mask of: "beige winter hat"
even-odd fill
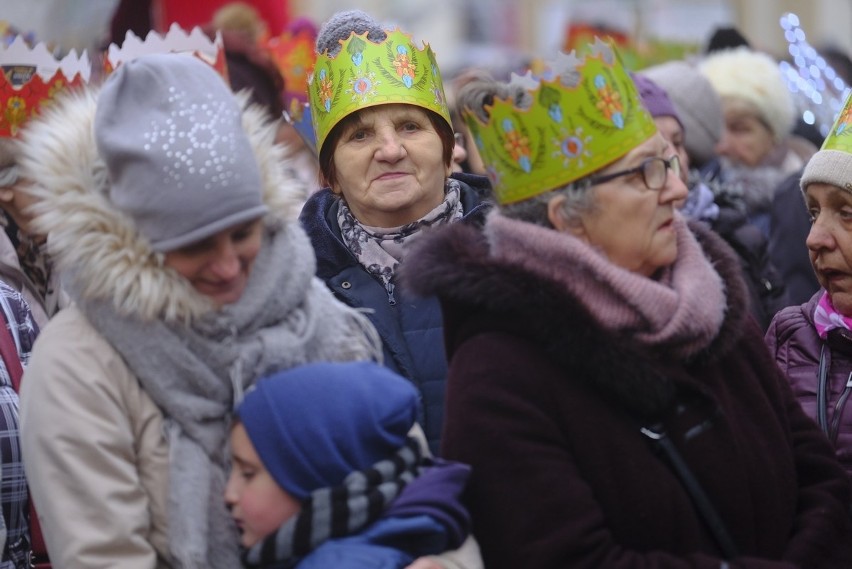
[[[728,98],[743,101],[756,108],[761,118],[779,141],[788,135],[794,126],[795,114],[793,99],[785,83],[777,62],[767,54],[755,51],[747,47],[740,47],[734,49],[724,50],[709,56],[699,64],[699,70],[710,82],[723,101]]]

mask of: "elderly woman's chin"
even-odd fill
[[[846,273],[834,272],[830,274],[819,274],[819,281],[828,293],[831,303],[838,312],[847,317],[852,316],[852,275]]]

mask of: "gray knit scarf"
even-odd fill
[[[243,559],[247,567],[254,568],[283,564],[288,567],[296,565],[299,560],[328,540],[357,533],[377,520],[408,483],[419,475],[422,462],[421,444],[413,437],[409,437],[406,443],[391,458],[380,461],[365,470],[350,473],[339,487],[317,489],[302,502],[299,514],[287,521],[275,532],[245,552]]]
[[[289,223],[267,233],[241,300],[186,326],[119,316],[108,302],[78,301],[90,322],[120,353],[145,390],[165,416],[170,449],[169,496],[169,532],[173,566],[183,569],[213,568],[232,569],[239,566],[237,533],[222,498],[227,475],[226,439],[232,410],[256,379],[272,372],[313,361],[380,360],[380,346],[376,333],[363,315],[337,301],[322,282],[315,278],[315,258],[308,239],[297,223]]]

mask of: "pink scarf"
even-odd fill
[[[654,280],[615,265],[596,249],[570,234],[508,218],[495,211],[488,215],[485,230],[492,257],[521,267],[529,272],[559,283],[580,300],[591,314],[604,328],[629,336],[644,346],[664,349],[678,357],[689,357],[708,346],[718,333],[724,320],[726,300],[723,282],[680,215],[675,220],[678,252],[677,259],[659,280]]]
[[[814,314],[814,323],[820,339],[826,340],[829,331],[836,328],[844,328],[848,330],[852,330],[852,319],[841,314],[835,309],[827,292],[828,291],[824,291],[816,307]]]

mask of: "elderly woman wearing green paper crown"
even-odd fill
[[[822,147],[806,165],[801,180],[801,186],[812,224],[806,242],[811,262],[821,288],[811,299],[800,306],[788,307],[776,315],[766,335],[766,340],[782,369],[786,372],[794,393],[807,413],[816,421],[834,445],[839,459],[852,479],[852,405],[849,401],[852,390],[852,266],[852,96],[850,96]]]
[[[429,46],[417,47],[410,36],[398,30],[387,31],[363,11],[340,12],[323,25],[317,39],[318,57],[309,89],[310,105],[317,138],[321,174],[328,187],[311,196],[300,215],[317,253],[318,276],[324,280],[337,297],[353,307],[364,308],[383,340],[385,365],[412,381],[421,393],[418,418],[434,452],[438,447],[443,414],[446,369],[440,309],[436,298],[413,298],[396,286],[396,269],[403,264],[406,250],[428,228],[463,221],[481,222],[484,208],[482,197],[489,189],[486,177],[451,173],[454,137],[439,71]]]
[[[442,456],[472,465],[467,497],[474,531],[488,569],[636,568],[835,568],[852,566],[852,529],[848,513],[850,484],[824,436],[798,405],[749,316],[746,290],[734,252],[707,228],[687,225],[674,204],[686,195],[676,154],[656,130],[621,62],[610,46],[597,41],[586,57],[562,56],[552,65],[553,79],[517,78],[508,84],[480,80],[459,92],[459,102],[493,178],[500,208],[489,214],[481,231],[458,223],[416,243],[401,274],[402,285],[440,298],[444,312],[449,368]]]

